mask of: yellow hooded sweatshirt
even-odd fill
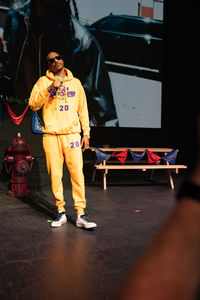
[[[66,76],[62,78],[62,86],[56,91],[55,95],[49,94],[47,89],[55,78],[54,74],[51,71],[47,70],[46,75],[39,78],[32,90],[29,101],[29,105],[32,110],[36,111],[43,107],[42,116],[43,114],[43,123],[42,132],[50,134],[67,134],[80,133],[82,126],[83,134],[89,136],[90,134],[89,120],[87,104],[85,93],[82,85],[79,79],[75,78],[71,72],[71,71],[65,68]]]

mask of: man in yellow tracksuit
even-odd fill
[[[43,146],[45,154],[48,173],[51,179],[52,192],[55,199],[58,212],[58,216],[51,224],[52,227],[59,227],[68,220],[65,213],[62,178],[63,174],[63,165],[64,159],[70,173],[72,186],[72,194],[74,201],[74,206],[77,212],[76,227],[83,227],[87,229],[97,227],[96,223],[87,221],[84,211],[86,206],[84,177],[83,172],[83,161],[82,152],[89,147],[89,138],[90,132],[88,111],[86,98],[84,90],[79,80],[73,76],[70,70],[66,69],[61,55],[56,52],[50,52],[47,56],[49,70],[47,70],[46,75],[39,78],[32,90],[29,101],[29,105],[32,110],[36,111],[42,108],[43,120]],[[83,139],[80,134],[81,128],[83,131]]]

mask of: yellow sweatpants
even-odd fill
[[[43,134],[43,147],[45,152],[47,168],[48,173],[50,177],[53,195],[55,199],[58,211],[65,211],[64,205],[65,205],[64,197],[63,192],[63,185],[62,181],[63,173],[63,164],[65,159],[65,161],[70,174],[72,186],[72,195],[74,202],[74,207],[76,210],[77,214],[83,214],[86,206],[85,191],[85,187],[83,169],[83,159],[81,145],[80,147],[81,138],[79,133],[74,134],[65,135]]]

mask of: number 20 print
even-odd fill
[[[69,110],[69,106],[67,105],[60,105],[59,108],[60,111],[68,111]]]
[[[70,148],[74,148],[79,147],[79,142],[77,141],[75,142],[71,142],[70,144]]]

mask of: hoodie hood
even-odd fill
[[[66,68],[64,68],[66,76],[62,78],[64,79],[61,81],[65,82],[69,81],[73,79],[73,75],[71,71]],[[55,79],[56,76],[57,78],[57,75],[55,75],[49,70],[47,70],[46,75],[46,76],[49,80],[54,81]]]

